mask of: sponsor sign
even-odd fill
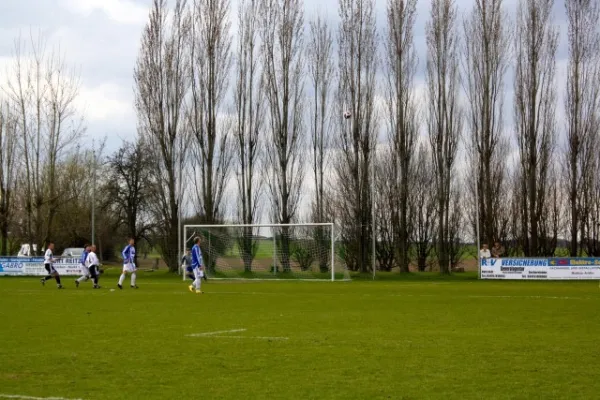
[[[481,279],[531,280],[585,280],[600,279],[600,258],[528,258],[518,259],[509,258],[507,259],[487,259],[481,260]]]
[[[45,276],[47,273],[44,266],[44,257],[0,257],[0,276]],[[77,276],[81,274],[81,267],[78,259],[72,258],[58,258],[54,264],[54,267],[60,275],[71,276]]]

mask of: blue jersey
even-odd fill
[[[192,268],[194,269],[198,268],[203,265],[202,253],[199,245],[195,244],[192,248]]]
[[[85,263],[87,259],[88,253],[88,252],[84,250],[81,257],[80,261],[81,265],[85,266]]]
[[[124,264],[126,264],[133,263],[135,258],[135,248],[131,245],[127,245],[122,252],[122,255]]]

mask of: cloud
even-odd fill
[[[144,24],[148,18],[148,7],[142,5],[130,0],[60,0],[60,4],[66,9],[72,13],[81,15],[88,17],[94,12],[99,11],[103,13],[111,20],[121,24],[130,24],[137,25]]]
[[[77,102],[77,107],[85,116],[88,123],[94,123],[108,119],[121,119],[126,118],[128,119],[135,118],[133,107],[133,101],[127,93],[124,93],[123,88],[115,84],[108,83],[92,87],[82,87]]]

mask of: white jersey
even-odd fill
[[[88,268],[92,266],[97,266],[99,265],[99,261],[97,256],[94,251],[90,251],[86,260],[86,265]]]
[[[44,256],[44,264],[48,264],[52,265],[54,260],[52,250],[48,249],[47,249]]]

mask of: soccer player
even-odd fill
[[[99,262],[98,258],[96,254],[96,246],[92,244],[90,248],[90,251],[86,261],[89,269],[90,274],[93,280],[94,284],[93,289],[100,289],[99,282],[99,273],[100,275],[99,266]]]
[[[195,292],[198,294],[202,294],[201,287],[201,281],[204,274],[203,269],[204,269],[202,255],[200,247],[201,239],[200,237],[194,237],[194,245],[192,248],[192,268],[194,275],[194,282],[188,287],[191,292]]]
[[[182,258],[182,266],[185,270],[186,277],[190,278],[194,282],[195,278],[193,271],[192,264],[192,259],[189,248],[188,250],[187,248],[186,253]]]
[[[52,279],[53,276],[56,281],[58,289],[63,289],[58,272],[54,268],[53,264],[55,260],[53,256],[54,244],[53,242],[49,242],[44,257],[44,266],[48,274],[46,277],[41,279],[42,286],[43,284],[44,286],[46,281]]]
[[[86,244],[80,260],[82,276],[76,280],[75,279],[75,284],[77,288],[81,282],[86,281],[90,278],[90,272],[88,268],[86,263],[88,255],[90,251],[90,245]]]
[[[122,252],[123,262],[123,270],[119,280],[118,285],[119,289],[122,289],[122,286],[127,274],[127,273],[131,273],[131,288],[137,289],[138,287],[136,284],[136,273],[137,269],[135,263],[134,264],[135,258],[135,242],[134,238],[130,238],[129,243]]]

